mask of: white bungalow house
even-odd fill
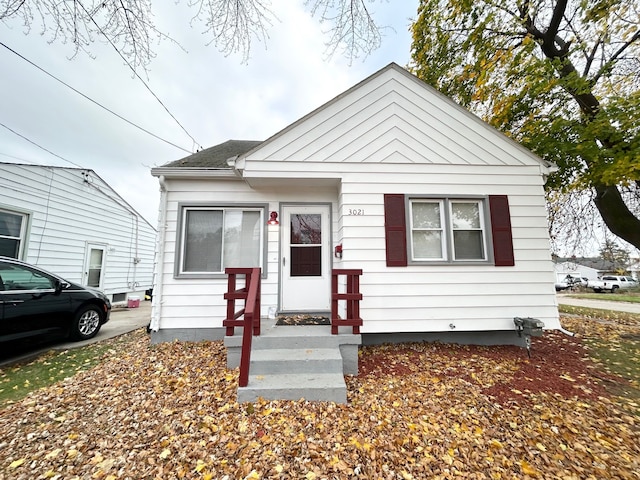
[[[57,274],[70,281],[102,290],[114,302],[125,302],[131,297],[141,298],[152,285],[156,230],[91,169],[58,167],[10,163],[0,163],[0,255],[20,259]]]
[[[589,280],[594,280],[598,278],[601,273],[598,269],[583,265],[576,261],[563,261],[565,262],[554,263],[554,269],[556,273],[557,280],[561,281],[568,276],[576,278],[585,278]]]
[[[226,313],[227,267],[262,267],[262,316],[270,312],[326,312],[330,310],[332,268],[360,269],[362,343],[425,338],[478,343],[518,343],[514,317],[531,317],[543,321],[546,329],[560,329],[543,189],[546,177],[554,168],[397,65],[392,63],[264,141],[229,141],[151,170],[161,185],[160,221],[151,328],[153,341],[222,338]]]

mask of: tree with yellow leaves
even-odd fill
[[[592,192],[594,204],[611,232],[638,248],[640,244],[640,6],[636,0],[475,0],[421,0],[416,21],[413,25],[412,69],[418,76],[542,157],[557,164],[560,168],[549,180],[547,187],[554,191],[584,190]]]

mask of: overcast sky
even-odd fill
[[[323,26],[302,8],[303,1],[273,0],[273,9],[280,19],[270,30],[267,45],[254,41],[248,62],[244,63],[241,54],[226,57],[211,46],[199,27],[191,28],[188,21],[193,14],[185,3],[162,2],[164,10],[156,10],[155,25],[171,34],[183,48],[166,41],[156,46],[157,57],[151,61],[145,81],[189,135],[182,129],[130,70],[112,48],[97,42],[92,50],[94,59],[81,52],[72,60],[73,46],[49,42],[36,25],[28,36],[18,21],[0,24],[0,41],[38,66],[119,115],[190,152],[197,147],[188,135],[205,148],[233,139],[264,140],[391,62],[404,66],[408,63],[411,39],[408,29],[417,7],[418,1],[374,3],[371,8],[378,23],[394,27],[386,31],[382,47],[366,59],[356,59],[350,66],[347,59],[338,55],[327,59]],[[158,181],[150,175],[150,168],[184,157],[190,153],[156,139],[121,120],[64,86],[4,47],[0,46],[0,123],[76,165],[71,164],[35,146],[0,125],[0,162],[9,162],[91,168],[155,227],[159,200]]]

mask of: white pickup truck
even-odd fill
[[[631,277],[626,276],[606,275],[597,280],[589,280],[587,284],[587,288],[591,288],[596,292],[608,291],[613,292],[619,289],[626,289],[636,287],[638,286],[638,282]]]

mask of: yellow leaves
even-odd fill
[[[48,460],[54,459],[55,458],[60,454],[61,450],[62,449],[58,448],[54,450],[45,455],[45,459]]]
[[[540,477],[540,472],[532,466],[526,461],[522,460],[520,463],[521,468],[523,474],[536,477]]]
[[[493,450],[499,450],[504,448],[504,445],[499,441],[495,439],[492,439],[489,444],[489,448]]]
[[[14,404],[0,414],[0,442],[5,460],[0,466],[0,477],[61,479],[156,478],[194,479],[327,478],[572,478],[607,478],[607,474],[632,479],[640,436],[635,415],[624,415],[612,400],[574,398],[574,386],[584,382],[584,377],[569,368],[551,368],[550,358],[574,355],[569,344],[534,345],[530,362],[523,350],[497,347],[478,348],[427,344],[413,345],[393,358],[395,346],[384,347],[397,366],[421,365],[420,370],[397,369],[403,374],[347,376],[348,406],[302,401],[254,401],[252,410],[236,402],[236,388],[226,381],[224,346],[220,343],[219,351],[212,357],[213,343],[205,347],[176,344],[154,346],[153,355],[176,377],[185,377],[184,392],[156,393],[154,380],[146,381],[136,371],[154,372],[153,362],[127,370],[133,358],[149,356],[146,348],[136,347],[120,361],[96,368],[96,374],[74,384],[74,403],[68,394],[45,390],[30,397],[30,404]],[[552,380],[570,390],[572,396],[534,390],[528,377],[541,383]],[[126,394],[114,398],[104,394],[113,388],[115,377]],[[378,353],[383,347],[367,348],[359,355],[362,365],[371,359],[370,350]],[[484,394],[488,380],[500,388],[496,396]],[[496,401],[497,395],[508,395],[508,403]],[[81,393],[85,390],[96,393],[95,400]],[[575,383],[559,378],[560,373],[575,379]],[[66,422],[54,421],[64,412]],[[554,339],[546,333],[540,343]],[[71,409],[75,402],[82,417]],[[9,466],[21,458],[23,463]]]
[[[14,469],[22,465],[26,460],[25,458],[21,458],[21,459],[14,461],[11,463],[10,463],[9,467],[10,469]]]

